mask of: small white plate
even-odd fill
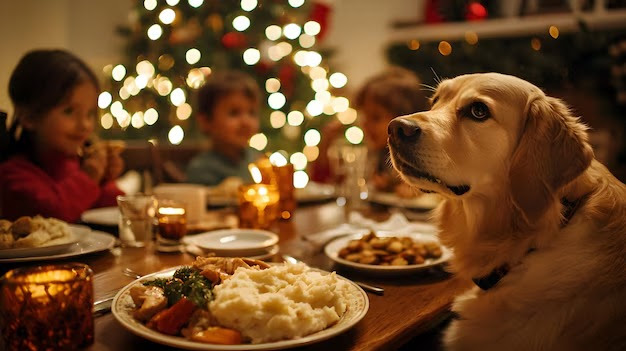
[[[300,338],[267,343],[254,344],[224,345],[203,343],[190,340],[182,337],[163,334],[147,327],[132,316],[134,306],[129,291],[131,287],[140,282],[157,278],[170,278],[178,267],[174,267],[167,270],[147,275],[129,284],[120,290],[113,299],[111,310],[114,318],[125,328],[134,334],[157,343],[182,349],[195,350],[227,351],[260,350],[275,350],[292,348],[317,343],[347,331],[364,318],[369,308],[369,300],[365,291],[351,281],[339,275],[337,277],[346,281],[349,285],[351,299],[347,299],[347,308],[343,316],[334,324],[323,330]],[[312,268],[314,270],[328,275],[328,272]]]
[[[205,250],[213,252],[217,255],[232,256],[254,256],[262,254],[270,247],[277,244],[279,239],[277,235],[268,231],[253,229],[227,229],[223,230],[217,230],[195,235],[191,235],[184,237],[183,241],[187,244],[195,245]]]
[[[107,207],[91,209],[84,212],[81,216],[81,221],[85,223],[100,225],[109,226],[117,226],[119,221],[120,213],[118,207],[114,206],[112,207]]]
[[[336,197],[335,192],[335,187],[330,184],[325,184],[313,182],[309,182],[305,188],[301,188],[295,189],[295,193],[294,195],[297,202],[304,203],[319,202],[333,199]]]
[[[381,275],[400,275],[413,273],[447,262],[452,256],[452,251],[441,244],[442,256],[436,259],[426,259],[424,263],[420,264],[401,266],[389,266],[371,265],[352,262],[339,257],[338,253],[342,249],[352,240],[359,240],[364,234],[352,234],[354,235],[345,236],[335,239],[326,245],[324,249],[325,254],[332,260],[341,265],[370,274]],[[376,232],[377,236],[381,237],[400,236],[409,237],[416,241],[425,242],[438,242],[438,239],[433,235],[418,233],[406,233],[396,234],[384,232]]]
[[[43,256],[15,257],[17,258],[4,258],[0,259],[0,263],[30,262],[37,261],[44,261],[64,259],[102,251],[110,249],[114,246],[116,238],[110,234],[98,231],[89,231],[76,243],[73,244],[63,251],[56,254],[51,254]]]
[[[436,194],[423,194],[414,198],[404,198],[399,196],[394,193],[385,192],[369,191],[367,201],[378,204],[393,207],[412,209],[426,211],[434,209],[441,201],[440,195]]]
[[[75,225],[69,225],[70,233],[69,237],[61,239],[55,239],[50,244],[42,246],[29,248],[23,248],[1,249],[0,252],[0,258],[19,258],[50,255],[66,251],[71,246],[77,243],[79,240],[90,232],[89,228],[85,226]]]

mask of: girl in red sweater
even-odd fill
[[[101,144],[95,144],[86,149],[86,143],[93,133],[97,120],[97,100],[99,92],[98,79],[84,62],[70,53],[60,50],[36,50],[28,53],[21,59],[11,76],[9,84],[9,94],[14,106],[15,113],[7,132],[8,141],[3,143],[5,150],[0,150],[0,192],[0,218],[13,220],[21,216],[41,215],[45,217],[54,217],[71,222],[77,221],[85,210],[95,207],[116,205],[116,196],[122,193],[112,181],[120,175],[123,169],[123,162],[117,153],[108,153]],[[0,129],[7,126],[0,120]]]

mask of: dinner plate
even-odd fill
[[[255,344],[227,345],[211,344],[196,342],[182,337],[163,334],[149,328],[133,318],[132,313],[134,305],[130,296],[130,288],[139,282],[160,278],[170,278],[178,267],[174,267],[163,271],[147,275],[127,285],[116,294],[112,303],[112,314],[122,326],[134,334],[157,343],[170,346],[191,350],[223,351],[248,350],[272,350],[292,348],[312,344],[325,340],[342,333],[351,328],[365,316],[369,308],[369,301],[365,292],[353,282],[339,275],[337,277],[349,283],[350,292],[355,298],[347,300],[347,310],[337,323],[323,330],[301,338],[267,343]],[[323,273],[327,272],[312,268]]]
[[[448,261],[452,256],[452,251],[441,244],[442,253],[441,257],[434,259],[432,258],[426,259],[424,263],[420,264],[401,266],[389,266],[371,265],[352,262],[339,257],[338,253],[343,248],[352,240],[359,240],[364,234],[353,234],[335,239],[327,244],[324,249],[325,254],[332,260],[337,263],[355,270],[361,271],[365,273],[379,275],[400,275],[413,273],[439,265]],[[376,232],[377,236],[381,237],[400,236],[409,237],[416,241],[426,242],[431,241],[439,242],[438,239],[433,235],[418,233],[409,233],[395,234],[391,232]]]
[[[82,236],[79,241],[71,245],[63,251],[58,253],[39,256],[20,257],[10,258],[0,258],[0,263],[26,262],[37,261],[58,260],[107,250],[113,247],[115,243],[115,237],[110,234],[98,231],[90,231]]]
[[[399,196],[394,193],[385,192],[369,191],[367,201],[374,203],[392,207],[406,208],[425,211],[434,209],[441,201],[440,195],[436,194],[423,194],[414,198],[404,198]]]
[[[95,208],[85,211],[81,216],[81,221],[85,223],[107,226],[116,226],[118,225],[120,213],[118,207],[114,206],[112,207]]]
[[[1,249],[0,252],[0,258],[4,259],[13,258],[21,258],[50,255],[66,251],[71,246],[77,243],[81,238],[89,233],[90,229],[85,226],[73,225],[69,225],[70,232],[70,236],[66,238],[52,240],[50,244],[43,246],[28,248],[23,248]]]
[[[199,234],[186,236],[183,240],[186,244],[191,244],[212,252],[219,256],[221,255],[233,257],[234,256],[253,256],[262,254],[279,241],[278,235],[268,231],[253,229],[226,229],[222,230],[217,230]]]

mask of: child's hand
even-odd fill
[[[92,179],[97,183],[100,183],[104,176],[107,165],[107,153],[105,147],[101,144],[94,144],[87,150],[85,150],[85,154],[83,158],[81,167],[84,172]]]

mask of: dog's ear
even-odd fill
[[[558,190],[573,180],[588,168],[593,158],[593,152],[587,140],[586,126],[579,122],[577,118],[573,117],[568,109],[560,100],[542,95],[531,100],[527,108],[528,113],[523,133],[513,157],[509,176],[513,203],[524,213],[526,224],[531,224],[540,218],[555,199]]]

